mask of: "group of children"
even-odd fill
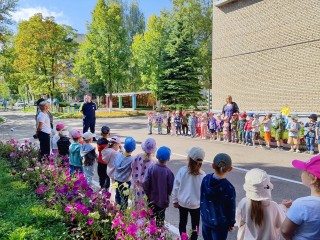
[[[274,129],[275,133],[275,139],[277,143],[277,150],[283,150],[283,144],[284,134],[287,129],[288,132],[288,142],[291,152],[301,152],[299,148],[300,144],[300,129],[304,127],[304,136],[306,144],[306,153],[314,154],[314,148],[316,139],[320,143],[319,137],[320,127],[320,122],[317,122],[317,115],[312,113],[309,117],[310,121],[304,125],[298,121],[297,115],[290,115],[290,122],[280,113],[276,114],[273,118],[272,114],[266,114],[260,122],[258,114],[244,112],[240,114],[234,113],[230,119],[223,115],[219,114],[215,115],[213,112],[205,113],[191,111],[187,117],[187,111],[177,112],[167,113],[166,117],[162,117],[160,113],[153,117],[153,112],[148,112],[148,124],[149,134],[152,134],[152,130],[155,123],[158,130],[158,134],[163,134],[162,129],[164,124],[167,130],[166,134],[196,137],[200,137],[202,139],[206,139],[222,141],[242,144],[255,147],[258,146],[262,147],[262,139],[264,138],[265,144],[265,149],[270,149],[271,137],[271,130]],[[263,138],[260,135],[261,130],[263,133]],[[319,143],[318,147],[320,153],[320,145]]]

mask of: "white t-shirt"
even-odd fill
[[[39,130],[41,131],[48,134],[51,134],[50,120],[48,114],[41,112],[40,111],[37,117],[37,123],[39,124],[41,122],[43,123],[42,128]]]
[[[309,239],[315,240],[320,239],[320,197],[312,196],[305,197],[299,198],[295,200],[290,208],[287,213],[287,217],[293,222],[299,226],[296,231],[292,239],[295,240],[311,240]]]
[[[201,183],[206,174],[205,173],[204,171],[200,170],[200,175],[195,176],[190,174],[187,166],[183,166],[185,167],[180,168],[175,178],[174,183],[172,194],[172,201],[173,203],[178,202],[181,207],[192,209],[196,209],[200,207],[200,191]]]
[[[260,132],[260,122],[257,118],[256,120],[253,120],[252,123],[252,132]]]
[[[260,226],[256,225],[252,220],[250,216],[250,212],[251,200],[247,198],[243,198],[239,203],[236,212],[236,224],[239,228],[237,236],[237,240],[258,240],[256,239],[263,240],[276,240],[280,239],[280,229],[281,225],[284,220],[285,216],[284,210],[281,208],[285,208],[273,201],[263,201],[263,209],[264,215],[263,224]]]
[[[268,120],[265,120],[264,125],[264,132],[271,132],[271,127],[272,121],[270,119],[266,119]]]

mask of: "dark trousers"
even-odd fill
[[[188,125],[186,124],[182,124],[182,127],[183,135],[188,135]]]
[[[204,239],[207,240],[226,240],[227,238],[228,233],[228,229],[224,227],[211,228],[206,226],[203,223],[202,228],[202,234]]]
[[[40,131],[38,135],[38,138],[40,142],[40,156],[41,158],[46,155],[50,155],[50,134],[45,133],[41,131]]]
[[[97,171],[99,178],[99,183],[101,188],[106,188],[104,189],[108,190],[110,186],[110,179],[108,175],[107,174],[107,164],[105,164],[98,162]]]
[[[95,121],[97,120],[93,119],[84,119],[83,122],[83,133],[87,132],[90,127],[90,132],[93,133],[95,132]]]
[[[124,192],[128,189],[130,189],[131,183],[131,181],[126,182],[128,185],[128,187],[125,187],[123,186],[124,182],[115,181],[118,183],[118,188],[117,186],[116,191],[115,200],[118,205],[120,205],[121,209],[121,210],[125,210],[128,206],[128,202],[129,196],[124,194]]]
[[[191,219],[192,231],[191,240],[197,240],[198,236],[197,229],[199,228],[200,216],[200,208],[194,209],[190,209],[179,206],[180,219],[179,222],[179,228],[180,236],[183,232],[186,233],[186,227],[188,219],[188,213],[190,213]]]
[[[149,207],[151,208],[153,213],[151,217],[156,218],[156,224],[159,228],[160,227],[164,226],[165,216],[165,212],[166,208],[163,208],[159,207],[156,205],[152,203],[149,203]]]
[[[167,134],[170,134],[171,130],[171,125],[167,125],[166,129],[167,127]]]

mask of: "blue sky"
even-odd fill
[[[57,22],[61,24],[65,24],[69,25],[78,30],[78,33],[86,33],[86,22],[91,20],[91,13],[97,1],[95,0],[20,0],[17,7],[17,11],[13,13],[13,17],[15,21],[25,20],[28,19],[36,13],[40,12],[45,16],[54,16]],[[172,4],[170,0],[138,0],[140,8],[146,17],[146,21],[149,16],[153,14],[159,15],[160,11],[163,9],[171,10]]]

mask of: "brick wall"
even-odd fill
[[[213,41],[212,72],[213,82],[212,91],[213,109],[221,109],[227,95],[231,95],[234,101],[238,103],[240,110],[278,111],[287,104],[295,112],[318,112],[320,100],[320,0],[239,0],[220,7],[213,7]]]

